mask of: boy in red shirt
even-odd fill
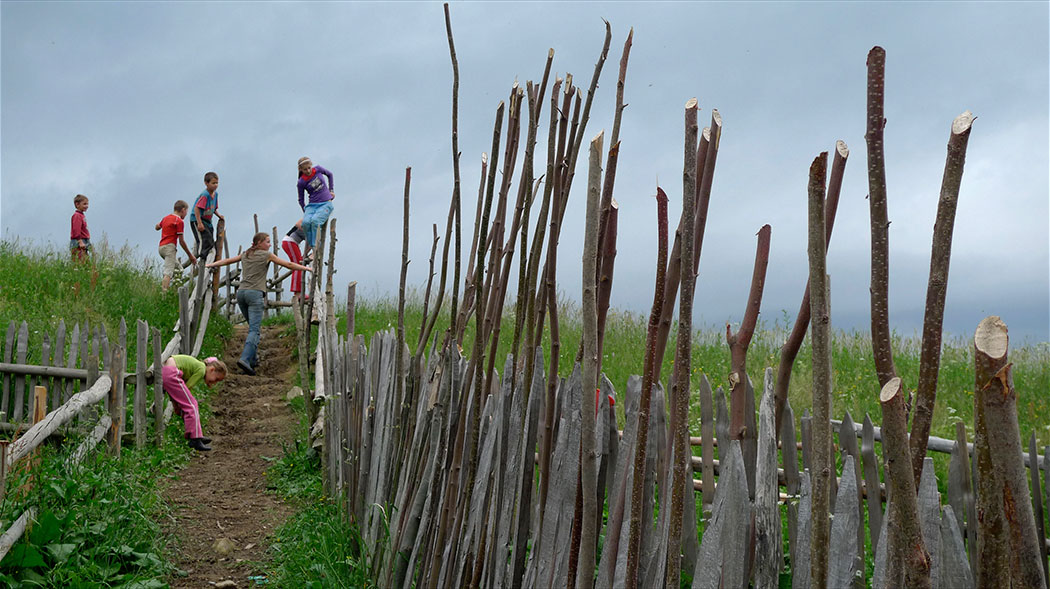
[[[70,248],[71,254],[74,259],[83,260],[86,256],[91,247],[90,240],[90,233],[88,229],[84,212],[89,208],[89,200],[87,196],[81,194],[77,194],[74,199],[75,211],[72,216],[71,221]]]
[[[174,271],[179,267],[176,255],[176,242],[179,243],[188,256],[191,264],[196,264],[196,259],[184,240],[184,219],[188,210],[188,204],[182,200],[177,200],[174,205],[174,212],[166,216],[155,226],[155,230],[160,230],[162,234],[158,251],[164,262],[162,285],[163,291],[167,291]]]

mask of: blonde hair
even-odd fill
[[[227,375],[227,366],[223,361],[218,359],[214,357],[209,357],[205,362],[206,366],[213,367],[224,377]]]

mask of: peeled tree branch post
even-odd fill
[[[930,269],[920,356],[919,376],[910,441],[913,474],[917,483],[920,479],[935,405],[937,380],[940,362],[944,310],[950,261],[953,229],[968,141],[974,117],[968,110],[953,120],[934,229]]]

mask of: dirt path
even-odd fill
[[[213,451],[197,453],[164,491],[165,498],[174,508],[174,521],[166,522],[165,529],[177,537],[175,564],[183,572],[172,576],[169,581],[174,588],[205,588],[229,579],[239,587],[250,587],[249,576],[259,574],[252,563],[266,560],[273,530],[293,511],[271,494],[266,493],[265,471],[271,460],[282,455],[282,442],[293,440],[297,418],[284,400],[295,368],[292,364],[290,350],[293,338],[277,336],[284,328],[264,328],[261,341],[259,375],[252,377],[240,374],[235,365],[248,329],[242,326],[228,343],[224,361],[232,369],[220,391],[211,397],[212,417],[204,427],[205,435],[212,438]],[[216,551],[214,544],[224,538],[232,542],[232,549],[224,555]]]

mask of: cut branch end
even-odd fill
[[[999,316],[989,316],[981,321],[976,330],[974,338],[974,344],[976,349],[991,358],[996,359],[1004,357],[1008,350],[1008,328]]]
[[[893,399],[898,394],[902,391],[902,380],[898,377],[892,377],[882,389],[880,393],[880,403],[886,403]]]
[[[961,135],[969,130],[975,118],[971,111],[967,110],[954,119],[952,126],[952,135]]]

